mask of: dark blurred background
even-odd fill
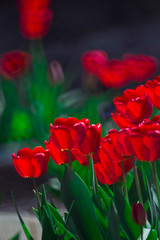
[[[92,49],[102,49],[106,51],[110,58],[121,58],[123,54],[127,52],[136,53],[142,53],[155,56],[160,60],[160,13],[160,1],[158,0],[151,1],[137,0],[114,0],[110,1],[104,0],[86,0],[76,1],[54,0],[52,3],[52,9],[54,12],[54,17],[52,26],[50,32],[44,40],[44,45],[48,61],[55,59],[59,60],[64,68],[69,66],[74,67],[75,71],[80,72],[81,70],[80,57],[84,51]],[[18,23],[18,12],[16,6],[16,0],[1,0],[0,15],[0,30],[1,34],[0,41],[0,53],[1,53],[15,49],[27,50],[28,46],[28,41],[24,40],[20,33]]]

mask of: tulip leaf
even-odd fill
[[[22,218],[17,207],[17,205],[12,191],[12,198],[17,214],[19,219],[22,227],[26,236],[28,240],[34,240],[31,235]]]
[[[43,216],[42,231],[42,240],[57,240],[57,236],[58,237],[56,233],[55,232],[55,228],[53,226],[51,220],[50,222],[50,218],[45,207],[43,207]]]
[[[61,179],[63,178],[64,170],[64,166],[62,165],[57,165],[57,164],[53,162],[54,161],[50,159],[48,166],[48,173],[53,177],[57,177]]]
[[[68,231],[62,218],[59,213],[57,209],[56,209],[51,205],[48,203],[48,205],[52,213],[53,219],[54,217],[55,222],[61,233],[64,237],[64,239],[69,240],[67,239],[72,239],[79,240],[69,231]]]
[[[117,185],[118,184],[114,184],[114,188],[115,198],[114,196],[115,203],[116,209],[117,207],[118,214],[120,218],[120,222],[123,228],[127,235],[128,235],[129,239],[137,240],[141,233],[141,229],[140,226],[136,225],[133,220],[131,216],[131,208],[128,202],[124,197],[122,193]]]
[[[32,207],[34,213],[39,221],[40,221],[39,214],[38,210]]]
[[[152,229],[149,234],[147,240],[157,240],[158,238],[158,234],[156,230],[154,229]]]
[[[8,240],[19,240],[20,234],[19,232],[17,233],[12,237]]]
[[[100,185],[98,185],[98,187],[101,197],[102,200],[100,201],[103,201],[103,205],[105,206],[105,210],[108,212],[109,209],[111,204],[111,199],[106,193]]]
[[[156,230],[152,229],[153,230],[146,228],[144,228],[143,231],[143,240],[157,240],[158,239],[157,232]],[[141,236],[137,239],[140,240],[142,239]]]
[[[82,239],[93,240],[101,240],[103,239],[102,235],[100,231],[99,224],[96,215],[94,207],[90,193],[87,187],[81,178],[69,168],[67,167],[66,166],[64,175],[61,186],[61,192],[62,198],[67,209],[69,210],[71,205],[74,200],[74,204],[71,213],[71,218],[74,222],[77,231]]]
[[[115,207],[112,203],[111,205],[108,216],[109,224],[109,228],[112,236],[112,240],[120,240],[120,230],[119,223],[119,219],[116,208]]]

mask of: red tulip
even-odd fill
[[[158,109],[160,109],[160,76],[158,76],[152,81],[150,80],[146,82],[146,84],[144,86],[147,93],[153,105]]]
[[[98,77],[103,85],[110,88],[112,87],[117,88],[117,87],[121,87],[127,84],[129,80],[130,80],[128,75],[127,66],[124,62],[116,59],[114,60],[109,61],[107,65],[102,65],[99,69],[98,73]]]
[[[42,38],[46,36],[50,28],[52,22],[53,16],[53,14],[51,10],[49,9],[41,9],[43,10],[34,11],[30,10],[32,11],[23,12],[20,16],[20,26],[21,32],[24,38],[29,39],[38,39]]]
[[[129,75],[131,80],[139,81],[143,81],[148,79],[154,75],[157,69],[157,65],[158,63],[157,59],[151,56],[149,56],[142,54],[135,54],[137,55],[130,54],[126,54],[123,59],[127,66],[128,71],[128,75]]]
[[[78,119],[71,117],[70,117],[66,119],[64,118],[59,118],[55,120],[54,125],[50,124],[50,130],[53,143],[55,144],[58,149],[62,151],[66,150],[70,150],[75,149],[82,143],[86,135],[87,125],[89,120],[87,119],[83,119],[79,121]]]
[[[76,160],[76,156],[75,156],[72,151],[70,157],[72,158],[70,160],[68,151],[62,151],[58,149],[60,148],[57,148],[52,139],[52,137],[50,137],[48,142],[46,141],[45,140],[45,145],[46,149],[49,149],[50,151],[50,155],[52,159],[57,165],[61,165],[65,164],[70,163],[70,161],[72,162]]]
[[[97,178],[100,183],[110,185],[114,183],[118,182],[119,178],[119,177],[114,175],[114,174],[111,173],[106,171],[102,163],[101,162],[97,162],[99,163],[94,164],[94,170]]]
[[[24,178],[29,178],[38,177],[42,175],[46,172],[48,166],[49,156],[50,158],[49,150],[44,150],[41,146],[37,146],[39,147],[36,147],[32,150],[28,148],[24,148],[18,151],[17,156],[13,152],[12,157],[14,166],[19,175]]]
[[[160,143],[160,125],[158,122],[150,121],[144,121],[144,122],[138,125],[138,127],[133,128],[132,127],[131,132],[128,133],[132,147],[133,150],[136,157],[141,161],[155,161],[159,159],[160,157],[160,147],[159,149]]]
[[[100,148],[101,134],[101,124],[98,124],[96,125],[93,124],[87,127],[86,134],[84,139],[76,150],[77,150],[77,154],[82,155],[88,155],[96,153],[99,149]]]
[[[104,51],[100,50],[90,50],[92,51],[88,51],[84,53],[83,54],[81,60],[82,61],[82,65],[84,69],[87,73],[91,73],[92,74],[97,75],[98,70],[99,72],[99,67],[103,66],[103,65],[107,64],[108,60],[108,56],[107,55]]]
[[[20,22],[20,29],[23,36],[27,39],[39,39],[45,37],[49,30],[52,22],[53,17],[53,13],[50,9],[50,5],[51,1],[49,0],[19,0],[18,3],[18,8],[20,15],[20,19],[19,24]]]
[[[119,128],[127,128],[134,127],[137,125],[135,124],[134,124],[128,121],[123,115],[124,114],[119,113],[113,114],[115,113],[111,113],[111,117],[115,123],[116,123]]]
[[[118,97],[116,97],[113,101],[116,107],[116,112],[121,114],[122,117],[126,118],[127,121],[133,124],[139,124],[143,119],[148,118],[151,116],[153,109],[152,103],[151,102],[147,94],[144,89],[143,85],[141,85],[134,90],[132,89],[128,89],[123,92],[122,96]]]
[[[131,156],[133,154],[133,150],[132,149],[131,144],[128,137],[128,132],[130,132],[130,129],[126,128],[124,129],[120,129],[122,130],[118,131],[115,129],[110,130],[108,133],[109,136],[112,142],[114,147],[116,150],[120,155],[125,157],[126,156]]]
[[[81,145],[85,138],[88,125],[89,125],[89,121],[88,119],[84,119],[78,120],[79,119],[72,117],[68,117],[70,118],[59,118],[55,119],[54,123],[54,127],[51,123],[50,125],[50,129],[51,135],[49,139],[48,144],[45,140],[45,145],[47,149],[50,149],[51,156],[53,160],[56,164],[65,164],[75,160],[78,158],[75,154],[77,153],[76,149]],[[88,165],[85,162],[84,165]],[[87,160],[86,157],[85,160]],[[69,156],[70,153],[70,158]]]
[[[146,224],[147,219],[147,215],[143,206],[139,201],[137,204],[133,203],[132,208],[131,214],[133,219],[136,224],[142,226]]]
[[[6,79],[10,80],[19,78],[24,75],[27,69],[31,63],[31,56],[27,53],[16,50],[9,52],[2,55],[1,54],[0,61],[0,72],[2,76]]]
[[[124,165],[124,169],[125,173],[126,173],[131,170],[131,169],[133,166],[131,158],[122,157],[115,149],[113,145],[109,136],[105,136],[107,137],[101,139],[101,145],[100,149],[97,153],[93,155],[93,160],[96,161],[94,165],[95,172],[98,180],[103,184],[113,184],[113,183],[118,181],[119,177],[123,178],[122,177],[122,166],[121,161],[123,161]]]
[[[50,4],[51,4],[51,0],[44,0],[46,1],[42,0],[18,0],[17,2],[18,10],[21,11],[31,11],[29,10],[35,11],[47,8],[49,8]]]

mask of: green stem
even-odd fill
[[[90,160],[91,158],[92,168],[92,185],[94,194],[96,195],[96,186],[98,185],[97,180],[95,173],[94,168],[93,158],[91,154]]]
[[[72,151],[68,150],[69,160],[69,165],[72,170],[72,163],[71,152]]]
[[[136,186],[137,190],[138,197],[139,199],[139,203],[140,201],[143,205],[143,201],[141,191],[139,179],[138,175],[137,168],[135,165],[134,156],[132,156],[132,160],[134,173]]]
[[[88,186],[90,189],[90,181],[91,183],[90,178],[90,157],[91,156],[87,155],[88,167],[87,165],[88,169]]]
[[[155,162],[151,162],[151,166],[154,179],[155,183],[155,184],[157,195],[159,206],[159,210],[160,208],[160,190],[159,189],[158,178],[156,168],[156,164],[155,166],[156,163]]]
[[[36,194],[35,193],[36,197],[37,206],[40,216],[40,220],[42,220],[42,213],[40,203],[40,198],[39,193],[35,179],[36,178],[31,178],[33,179],[33,183]]]
[[[124,168],[124,163],[125,162],[121,161],[122,169],[123,180],[124,190],[125,196],[129,203],[129,201],[127,189],[126,182],[126,178]]]
[[[141,226],[141,240],[143,240],[143,226]]]

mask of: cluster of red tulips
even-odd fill
[[[130,81],[132,80],[140,82],[141,81],[147,80],[152,77],[155,73],[157,69],[157,64],[158,62],[156,58],[142,54],[135,54],[137,55],[130,54],[126,54],[124,55],[122,60],[116,59],[109,60],[107,55],[104,51],[98,50],[91,50],[93,51],[88,51],[83,54],[81,59],[83,68],[87,74],[91,74],[95,76],[100,80],[103,85],[109,88],[114,87],[121,87],[125,85]]]
[[[25,0],[18,0],[18,9],[20,17],[19,24],[20,22],[20,29],[22,34],[24,38],[29,39],[37,39],[45,37],[49,30],[52,22],[53,17],[53,13],[50,8],[51,0]]]
[[[113,100],[116,106],[116,115],[112,114],[112,117],[121,129],[119,130],[112,129],[105,137],[101,137],[101,125],[89,124],[89,119],[83,119],[79,120],[73,117],[66,118],[59,118],[55,120],[54,125],[50,124],[50,133],[49,142],[45,141],[46,151],[41,147],[37,147],[32,150],[25,148],[19,151],[17,155],[13,154],[13,160],[15,167],[20,175],[24,177],[38,177],[46,171],[49,159],[49,155],[57,165],[68,164],[71,166],[73,161],[78,160],[80,164],[87,166],[91,158],[93,159],[94,167],[96,175],[99,181],[104,184],[112,184],[118,181],[121,176],[132,169],[135,155],[140,161],[147,161],[154,162],[160,158],[160,152],[159,148],[160,144],[160,116],[155,116],[150,120],[148,119],[152,116],[153,105],[160,108],[157,101],[158,97],[157,89],[159,89],[160,83],[160,78],[158,75],[153,81],[149,81],[144,85],[142,85],[135,89],[128,89],[123,93],[121,97],[117,97]]]

